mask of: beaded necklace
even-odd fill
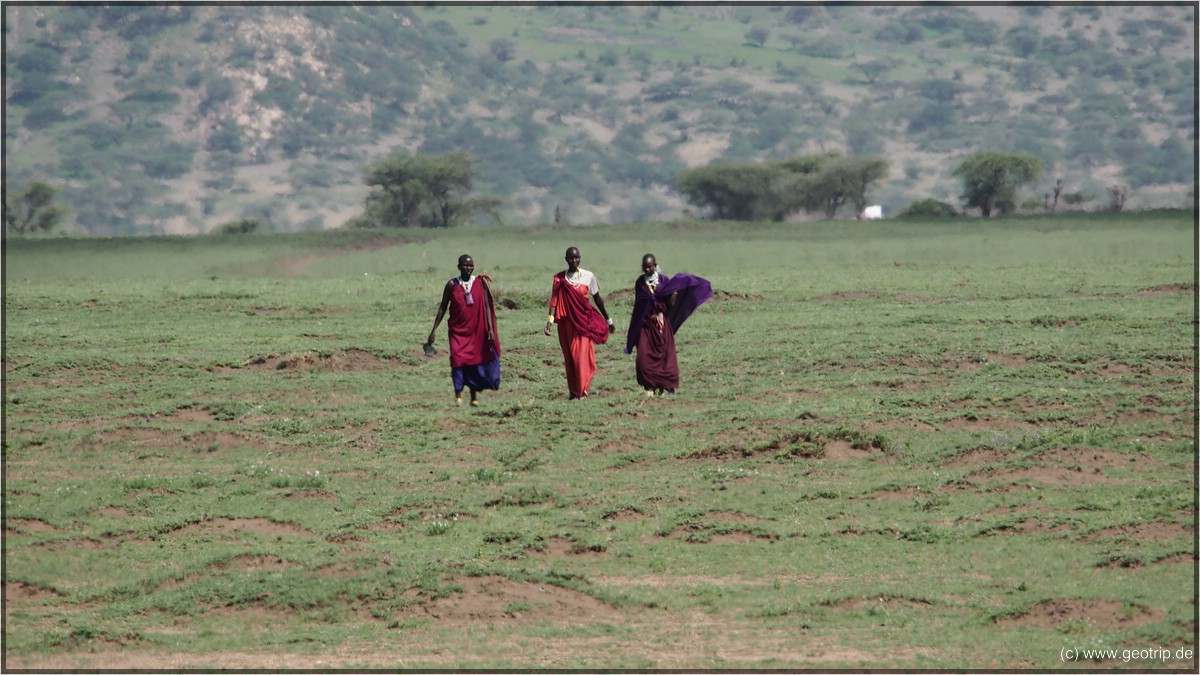
[[[645,282],[647,286],[652,294],[654,293],[659,283],[659,274],[657,270],[651,275],[645,276]]]
[[[473,306],[474,302],[473,297],[471,292],[471,288],[476,277],[475,275],[471,275],[465,282],[459,277],[454,280],[464,288],[466,305]]]

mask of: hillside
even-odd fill
[[[437,154],[462,148],[480,157],[476,190],[503,197],[505,222],[548,222],[558,210],[569,223],[611,223],[674,218],[689,208],[672,187],[680,170],[717,161],[753,161],[832,151],[887,157],[892,170],[872,195],[887,214],[924,197],[956,203],[960,185],[949,175],[959,158],[979,149],[1031,152],[1047,162],[1047,182],[1023,195],[1036,202],[1060,177],[1080,208],[1103,209],[1112,184],[1129,187],[1128,209],[1184,205],[1195,182],[1195,5],[1020,6],[950,5],[747,6],[181,5],[177,6],[5,5],[5,180],[10,187],[38,179],[57,186],[73,213],[69,230],[98,234],[205,232],[235,218],[258,217],[280,231],[338,227],[360,211],[367,191],[359,175],[365,165],[396,150]]]

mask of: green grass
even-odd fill
[[[938,223],[739,224],[675,222],[604,228],[470,229],[408,233],[340,232],[194,239],[8,240],[5,246],[5,662],[11,668],[402,668],[963,669],[1062,668],[1062,649],[1195,649],[1195,304],[1194,227],[1190,213]],[[622,329],[640,256],[653,251],[668,272],[688,270],[711,279],[718,294],[679,333],[682,390],[666,400],[642,399],[620,333],[598,350],[599,373],[590,400],[567,402],[557,342],[540,334],[549,283],[568,245],[579,245]],[[421,355],[442,284],[464,251],[492,278],[501,304],[504,385],[475,410],[452,407],[445,355]],[[1194,671],[1195,658],[1154,665]],[[1130,668],[1118,658],[1075,665]]]

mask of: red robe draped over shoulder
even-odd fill
[[[450,351],[450,364],[452,369],[483,364],[496,360],[500,355],[500,342],[496,326],[496,315],[487,277],[479,275],[471,285],[471,301],[468,305],[466,288],[458,277],[449,281],[452,285],[448,322]]]

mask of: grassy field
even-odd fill
[[[720,224],[679,222],[597,228],[484,229],[405,233],[340,232],[222,238],[5,241],[4,330],[4,669],[535,669],[1196,669],[1196,230],[1192,214],[1152,213],[929,223]],[[541,334],[551,278],[569,245],[578,245],[623,330],[642,253],[654,252],[666,272],[687,271],[710,278],[717,293],[678,334],[682,387],[674,397],[643,399],[620,332],[598,350],[599,372],[589,400],[568,402],[557,341]],[[438,357],[421,354],[441,289],[464,251],[493,279],[501,309],[504,384],[476,409],[453,408],[442,327]]]

